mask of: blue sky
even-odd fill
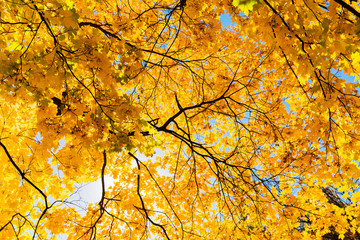
[[[220,16],[220,20],[222,23],[223,28],[226,28],[230,26],[233,26],[234,24],[231,20],[231,18],[228,13],[225,12],[225,13]]]

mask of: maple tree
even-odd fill
[[[0,97],[0,140],[1,178],[0,239],[56,239],[63,234],[69,239],[340,239],[357,239],[360,231],[359,180],[360,172],[358,159],[360,118],[359,114],[360,100],[358,85],[360,66],[360,5],[354,1],[336,0],[258,0],[242,1],[146,0],[120,1],[52,0],[48,1],[2,0],[0,14]],[[89,204],[84,214],[79,212],[77,202],[70,197],[76,190],[76,184],[90,182],[101,179],[102,188],[101,199],[97,204]],[[219,17],[226,12],[235,25],[224,29]],[[105,189],[105,176],[111,177],[115,184]],[[355,77],[354,82],[344,78],[345,74]]]

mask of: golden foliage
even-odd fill
[[[234,1],[235,7],[231,1],[159,0],[126,1],[52,0],[48,1],[0,0],[0,143],[1,175],[0,239],[56,239],[61,236],[73,239],[302,239],[360,238],[359,195],[360,99],[358,85],[360,62],[360,5],[352,1],[296,0]],[[100,202],[88,204],[82,212],[73,197],[79,184],[101,180]],[[226,12],[235,25],[223,29],[220,18]],[[105,188],[105,176],[114,180],[111,187]]]

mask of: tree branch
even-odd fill
[[[336,2],[341,5],[341,6],[349,11],[359,18],[360,18],[360,13],[357,11],[351,6],[342,0],[335,0],[335,2]]]

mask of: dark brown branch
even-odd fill
[[[103,159],[104,157],[103,163],[101,175],[102,191],[102,196],[100,202],[99,201],[100,210],[103,214],[104,210],[104,206],[105,192],[105,170],[107,162],[106,152],[104,149],[103,154]]]
[[[147,136],[152,135],[147,131],[141,131],[140,133],[144,136]],[[129,136],[134,136],[135,135],[135,131],[131,131],[133,132],[130,132],[126,135]]]
[[[349,11],[359,18],[360,18],[360,13],[357,11],[351,6],[342,0],[335,0],[335,2],[336,2],[341,5],[341,6]]]
[[[44,199],[45,207],[40,216],[35,227],[34,232],[32,239],[35,239],[36,232],[37,228],[39,225],[41,220],[44,216],[47,211],[50,207],[49,208],[47,197],[43,191],[39,188],[31,181],[25,176],[25,174],[19,167],[15,162],[8,151],[5,145],[0,141],[0,146],[2,147],[6,154],[8,158],[17,171],[20,175],[22,179],[26,181],[28,183],[40,193]]]
[[[164,226],[153,221],[148,214],[148,210],[146,209],[145,204],[140,192],[140,175],[138,172],[137,177],[137,195],[138,195],[141,202],[142,207],[138,209],[144,210],[143,211],[147,219],[154,225],[160,228],[161,228],[165,235],[168,240],[170,240],[170,239]],[[134,159],[135,159],[137,164],[138,170],[140,170],[140,161],[136,156],[129,152],[128,154]]]
[[[16,214],[12,216],[10,220],[0,228],[0,232],[4,229],[10,224],[11,224],[11,223],[18,214],[17,212]]]
[[[157,52],[152,49],[150,49],[152,50],[139,48],[132,44],[126,41],[125,44],[128,46],[139,50],[145,52],[152,54],[154,54],[171,59],[172,60],[179,63],[180,62],[191,62],[191,60],[181,60],[173,57],[164,53]],[[99,30],[105,34],[105,35],[116,39],[120,41],[122,40],[119,36],[103,28],[103,26],[95,23],[87,22],[80,22],[79,25],[81,27],[86,26],[90,26]]]
[[[107,159],[106,152],[104,149],[103,154],[103,163],[101,171],[101,177],[102,191],[102,195],[100,200],[98,204],[100,208],[100,213],[98,217],[97,217],[95,221],[92,225],[88,227],[89,229],[82,235],[85,236],[89,231],[91,236],[90,239],[96,239],[97,225],[96,227],[97,224],[103,216],[106,211],[106,209],[105,208],[108,202],[104,204],[104,200],[108,200],[107,199],[105,196],[106,191],[105,186],[105,170],[107,163]],[[95,236],[94,237],[94,238],[91,237]]]
[[[326,188],[322,188],[323,193],[325,194],[328,201],[328,202],[337,206],[340,208],[344,208],[348,205],[342,201],[338,195],[338,194],[335,189],[334,189],[330,187],[324,187]]]
[[[56,46],[58,45],[58,41],[50,25],[47,21],[42,12],[40,12],[40,11],[36,5],[34,5],[35,10],[36,10],[40,17],[43,22],[45,23],[46,27],[50,33],[50,34],[52,37],[54,41],[54,45]]]
[[[7,156],[12,164],[16,169],[20,175],[22,179],[23,179],[27,182],[40,193],[43,197],[45,202],[46,208],[48,208],[48,204],[47,197],[44,192],[40,189],[32,182],[26,177],[24,172],[19,168],[11,156],[6,147],[1,141],[0,144],[0,145],[4,150]]]
[[[101,110],[108,119],[112,122],[114,122],[114,120],[104,111],[103,106],[98,100],[95,96],[93,92],[78,78],[72,69],[63,53],[60,51],[56,51],[57,54],[61,59],[64,63],[68,69],[70,73],[90,94],[96,103],[100,108]]]
[[[302,50],[305,52],[306,52],[305,49],[305,44],[310,44],[312,43],[307,43],[297,34],[293,32],[293,31],[285,20],[277,10],[266,0],[264,0],[265,3],[272,11],[273,12],[278,16],[289,31],[290,32],[294,34],[297,39],[301,42],[302,46]]]
[[[162,126],[157,128],[158,130],[162,130],[166,129],[167,126],[172,122],[179,116],[186,111],[189,110],[202,107],[202,106],[207,105],[211,105],[220,100],[226,98],[223,95],[213,100],[207,101],[205,101],[196,105],[191,106],[183,108],[181,107],[179,111],[174,115],[167,120]],[[179,104],[178,100],[177,103]]]

